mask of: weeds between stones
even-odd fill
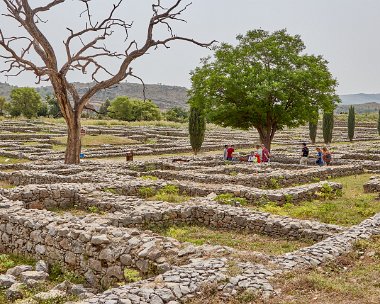
[[[371,174],[362,174],[364,175],[351,176],[332,179],[332,181],[342,183],[343,187],[342,193],[337,195],[327,187],[322,188],[319,200],[308,201],[299,203],[296,205],[288,202],[281,206],[274,203],[270,203],[253,208],[262,211],[284,216],[289,216],[295,218],[317,220],[325,223],[349,226],[357,224],[380,211],[380,202],[376,200],[376,194],[372,194],[364,193],[363,188],[363,184],[369,180]]]

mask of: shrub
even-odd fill
[[[143,187],[139,188],[138,192],[140,197],[146,198],[153,197],[156,193],[155,189],[154,189],[151,187]]]
[[[96,206],[89,206],[88,209],[91,213],[98,213],[99,215],[100,211],[99,208]]]
[[[280,187],[279,180],[278,180],[275,178],[270,178],[269,183],[269,188],[274,189],[279,189]]]
[[[124,268],[124,272],[123,270],[125,280],[130,283],[136,282],[142,280],[142,276],[141,278],[139,271],[132,269],[128,268]]]
[[[284,196],[285,202],[286,204],[290,204],[293,203],[293,196],[290,194],[285,194]]]
[[[50,268],[49,273],[49,277],[51,281],[59,282],[68,281],[74,284],[81,284],[85,283],[85,278],[79,275],[78,275],[71,271],[64,271],[59,264],[52,264]]]
[[[342,191],[336,190],[331,187],[328,183],[324,183],[322,186],[322,187],[319,194],[320,198],[325,199],[325,200],[328,199],[334,198],[342,195]]]

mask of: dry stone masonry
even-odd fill
[[[80,166],[66,166],[62,164],[63,151],[55,151],[56,137],[66,134],[63,125],[42,123],[1,121],[0,156],[7,158],[25,158],[32,162],[0,164],[0,180],[5,186],[0,189],[0,253],[11,253],[34,258],[41,261],[34,267],[22,265],[14,267],[0,277],[0,287],[5,289],[9,301],[19,299],[21,284],[32,284],[46,279],[49,266],[57,264],[85,278],[87,285],[82,286],[65,283],[35,297],[40,300],[53,300],[68,294],[79,294],[79,304],[177,304],[198,295],[204,285],[213,284],[226,297],[248,290],[266,299],[277,293],[269,281],[283,272],[318,266],[352,250],[356,241],[380,234],[380,213],[352,227],[342,227],[309,220],[301,220],[258,211],[249,207],[270,203],[281,205],[294,204],[328,195],[333,196],[342,191],[342,185],[329,179],[338,177],[353,176],[369,172],[375,176],[364,186],[364,191],[379,193],[380,179],[375,174],[380,171],[380,153],[376,144],[377,130],[371,125],[359,125],[356,134],[358,145],[349,143],[332,146],[334,162],[332,167],[316,167],[312,156],[307,167],[298,164],[299,145],[307,136],[308,128],[300,128],[297,132],[285,130],[278,135],[271,163],[262,165],[224,161],[219,154],[200,157],[182,156],[158,158],[160,154],[190,152],[188,136],[184,129],[157,127],[87,126],[87,136],[105,134],[129,138],[134,145],[107,145],[84,148],[85,159]],[[197,246],[155,233],[153,228],[163,228],[188,225],[265,235],[276,240],[307,240],[311,245],[280,255],[270,255],[259,252],[243,252],[226,246],[208,245]],[[235,143],[238,150],[250,148],[258,140],[257,133],[213,129],[206,134],[205,151],[222,150],[224,143]],[[173,187],[188,200],[180,203],[172,203],[149,197],[146,192],[156,193],[168,187]],[[128,162],[101,162],[91,158],[125,156],[125,151],[132,148],[136,155],[152,155],[151,160]],[[248,204],[236,203],[231,205],[218,202],[217,198],[224,193],[244,200]],[[338,122],[334,137],[343,141],[347,127]],[[240,260],[241,256],[252,256],[252,262]],[[357,160],[358,154],[367,156]],[[131,279],[130,273],[139,273]]]

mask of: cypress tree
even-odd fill
[[[377,130],[378,128],[378,133],[380,136],[380,111],[379,109],[378,121],[378,125]]]
[[[189,127],[190,141],[193,151],[196,156],[198,152],[199,152],[203,143],[206,127],[206,122],[204,117],[201,111],[195,107],[191,107],[190,111],[189,120]]]
[[[315,144],[316,140],[317,132],[317,122],[314,122],[310,121],[309,124],[309,136],[312,143],[313,144]]]
[[[334,125],[334,118],[333,113],[324,113],[323,116],[323,136],[325,144],[328,144],[332,142],[333,129]]]
[[[348,137],[350,141],[352,141],[354,137],[355,125],[355,108],[352,106],[351,105],[349,109],[348,120]]]

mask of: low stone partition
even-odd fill
[[[80,304],[114,304],[118,303],[123,304],[141,303],[162,304],[164,303],[175,304],[183,303],[184,300],[194,297],[204,286],[211,285],[216,286],[218,290],[227,295],[232,295],[247,289],[257,295],[267,298],[276,293],[269,281],[275,274],[260,264],[240,263],[234,263],[224,258],[218,259],[193,259],[191,264],[179,267],[175,267],[171,270],[157,277],[132,284],[125,285],[121,287],[108,290],[105,292],[92,298],[77,303]],[[231,274],[231,265],[239,271],[238,275]]]
[[[162,202],[146,201],[132,197],[125,197],[106,192],[97,191],[102,185],[92,186],[88,184],[79,185],[65,184],[57,184],[55,185],[30,185],[9,190],[3,190],[3,195],[14,201],[21,200],[24,208],[31,209],[59,209],[63,210],[71,208],[81,209],[87,211],[91,208],[112,213],[102,216],[102,221],[108,225],[118,227],[129,227],[148,228],[152,226],[162,226],[188,224],[193,224],[222,229],[244,231],[263,234],[278,238],[297,239],[306,239],[318,241],[344,230],[344,228],[334,225],[323,224],[315,221],[299,220],[257,211],[253,211],[245,208],[220,205],[211,199],[203,198],[197,198],[182,204],[173,204]]]
[[[333,194],[342,190],[342,184],[331,182],[322,182],[298,186],[273,190],[268,190],[238,185],[231,185],[203,184],[190,181],[183,182],[174,180],[169,183],[164,180],[149,181],[145,180],[134,180],[129,178],[124,181],[120,180],[113,182],[110,187],[121,194],[129,196],[139,196],[139,190],[143,187],[148,187],[153,190],[157,191],[165,186],[169,184],[177,186],[181,192],[194,197],[198,196],[204,197],[213,193],[218,194],[225,194],[230,193],[238,197],[244,198],[250,203],[255,204],[260,203],[275,202],[280,205],[287,203],[298,203],[304,201],[319,198],[321,193],[327,189]],[[113,178],[110,176],[109,180]]]
[[[0,189],[0,194],[13,201],[21,201],[25,209],[45,209],[50,210],[61,209],[63,210],[72,208],[79,203],[79,198],[80,194],[94,191],[100,189],[100,185],[96,188],[97,184],[78,184],[63,183],[59,184],[32,184],[11,189]]]
[[[180,171],[151,171],[150,174],[163,179],[176,180],[187,180],[202,183],[232,185],[230,184],[259,188],[277,188],[290,186],[296,184],[301,184],[323,180],[333,177],[338,177],[365,173],[361,166],[352,166],[348,165],[335,167],[317,167],[304,169],[295,171],[285,170],[278,170],[274,171],[268,166],[264,166],[249,164],[243,169],[244,174],[239,174],[239,168],[222,168],[220,173],[228,172],[234,172],[234,175],[216,174],[210,174],[210,171],[215,173],[215,169],[210,170],[204,170],[200,173],[194,170]],[[252,171],[247,175],[249,169]],[[247,166],[252,166],[251,168],[247,168]]]
[[[51,263],[57,263],[84,276],[91,285],[107,287],[115,283],[124,281],[123,269],[127,267],[136,268],[144,275],[151,275],[166,271],[170,268],[173,261],[177,263],[185,263],[190,256],[196,254],[196,250],[184,258],[180,253],[182,246],[178,241],[149,233],[126,228],[117,228],[105,225],[104,220],[91,217],[80,218],[72,216],[57,216],[53,213],[44,210],[24,209],[22,203],[12,202],[0,196],[0,251],[4,253],[13,253],[45,260]]]
[[[334,259],[339,256],[352,250],[352,248],[356,241],[364,239],[368,239],[376,235],[380,235],[380,212],[374,216],[365,220],[358,225],[354,226],[339,234],[330,237],[309,247],[303,248],[291,253],[287,253],[282,256],[277,257],[273,259],[273,263],[277,265],[278,267],[289,270],[293,269],[314,267]]]
[[[380,193],[380,177],[378,176],[373,176],[367,183],[363,185],[364,191],[364,192],[369,193]]]
[[[379,154],[371,153],[360,153],[354,152],[356,153],[347,153],[341,156],[342,159],[347,159],[362,160],[360,161],[367,160],[378,161],[380,160],[380,156]]]
[[[0,172],[0,180],[4,180],[15,186],[33,184],[40,184],[63,183],[82,183],[99,182],[102,180],[102,176],[94,175],[88,172],[85,172],[72,175],[67,174],[65,175],[61,175],[40,171],[29,171],[19,170],[21,171],[7,172]]]

